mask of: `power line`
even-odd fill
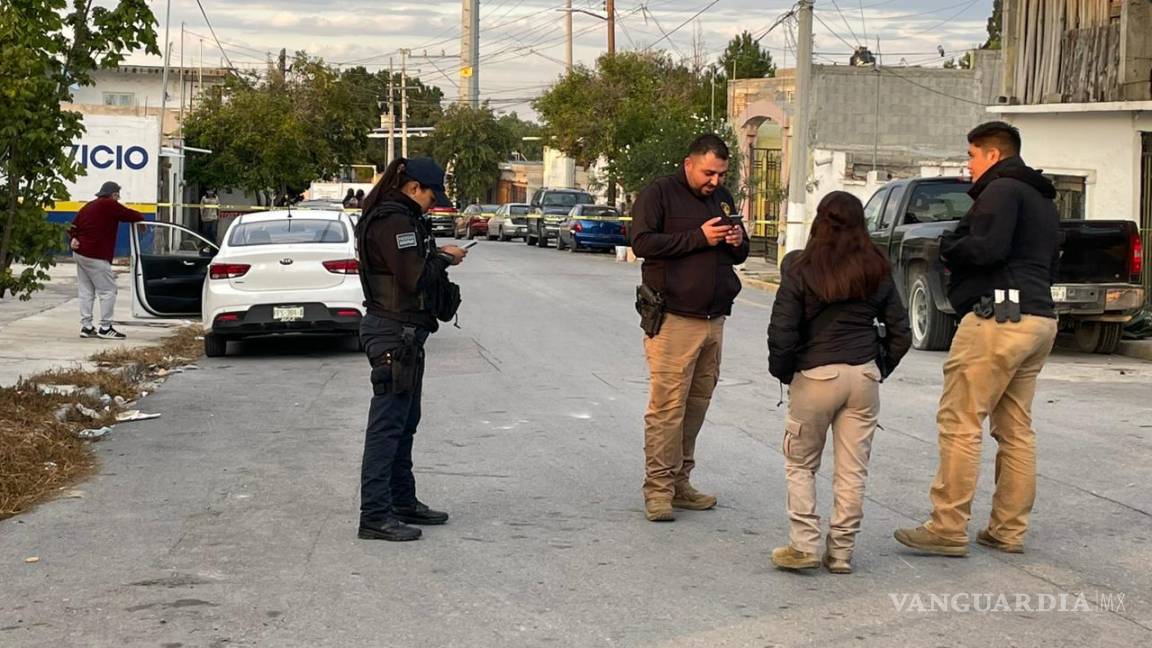
[[[864,37],[865,46],[868,40],[867,27],[866,21],[864,13],[864,9],[863,0],[859,0],[860,10],[860,15],[862,30]]]
[[[201,0],[196,0],[198,6],[213,38],[215,41],[230,69],[236,71],[220,43],[220,42],[215,33]]]
[[[950,22],[964,13],[980,0],[972,0],[955,14],[935,25],[926,29],[925,31],[930,32],[934,31],[938,28]]]
[[[717,4],[718,4],[720,0],[713,0],[710,3],[680,24],[670,32],[648,46],[644,51],[650,50],[662,41],[670,38],[671,34],[675,33]]]
[[[832,0],[833,5],[836,10],[839,14],[846,27],[848,28],[849,32],[856,41],[858,45],[861,43],[861,39],[858,37],[849,23],[844,13],[839,6],[836,0]]]
[[[817,12],[813,12],[813,15],[818,22],[822,25],[834,36],[846,45],[849,49],[854,51],[856,47],[850,43],[837,32],[824,22]]]
[[[972,100],[948,94],[912,80],[894,72],[890,67],[878,67],[876,69],[883,73],[892,75],[910,84],[932,93],[957,101],[979,106],[986,106],[981,102]]]

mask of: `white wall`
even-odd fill
[[[1022,157],[1030,166],[1055,174],[1085,177],[1085,214],[1087,219],[1124,219],[1139,220],[1139,182],[1140,128],[1152,132],[1152,117],[1130,111],[1104,113],[1008,114],[1003,117],[1020,129],[1023,142]]]
[[[128,72],[114,69],[98,71],[93,74],[94,85],[78,87],[74,91],[73,103],[91,105],[104,105],[104,93],[131,93],[135,95],[135,108],[157,108],[161,105],[163,80],[162,70],[158,69],[154,71],[149,68],[144,71]],[[178,109],[180,100],[180,78],[178,69],[169,69],[167,108]],[[184,78],[184,100],[186,106],[190,106],[199,87],[195,70],[186,70]],[[221,81],[217,78],[205,78],[205,86],[220,85]]]
[[[87,115],[82,118],[86,131],[77,142],[75,157],[87,171],[87,175],[78,177],[75,182],[67,184],[67,195],[60,200],[91,201],[104,181],[114,181],[122,186],[121,199],[127,203],[153,203],[157,201],[159,124],[155,118],[117,115]]]

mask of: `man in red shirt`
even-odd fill
[[[119,203],[121,187],[114,182],[105,182],[93,201],[89,202],[80,209],[69,230],[70,244],[77,269],[82,329],[81,338],[125,339],[125,335],[115,330],[112,325],[117,289],[112,263],[120,223],[133,223],[145,220],[142,214]],[[96,296],[101,300],[101,318],[99,330],[93,326],[93,307]]]

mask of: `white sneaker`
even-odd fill
[[[97,337],[104,339],[125,339],[126,336],[113,328],[110,325],[109,327],[100,329],[97,333]]]

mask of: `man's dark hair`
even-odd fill
[[[728,160],[730,156],[729,148],[722,138],[715,134],[707,134],[697,137],[691,144],[688,151],[689,156],[713,154],[717,158],[723,160]]]
[[[1010,124],[1000,121],[994,121],[982,124],[971,130],[967,136],[968,142],[981,148],[994,148],[999,150],[1003,157],[1010,157],[1019,155],[1022,147],[1021,135],[1018,129]]]
[[[384,163],[375,163],[375,171],[377,174],[381,174],[385,172],[389,165]]]

